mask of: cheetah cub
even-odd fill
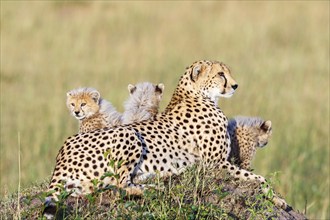
[[[121,114],[113,107],[111,103],[101,98],[100,93],[96,89],[92,88],[80,88],[69,91],[67,94],[67,106],[71,113],[75,118],[79,120],[79,133],[89,132],[94,130],[101,129],[105,127],[112,127],[121,124]]]
[[[157,85],[152,84],[147,82],[142,82],[144,83],[139,83],[135,85],[129,84],[128,89],[130,95],[129,99],[125,102],[124,107],[125,110],[122,117],[122,124],[129,124],[133,122],[141,121],[146,120],[152,117],[158,113],[159,105],[160,101],[161,101],[164,89],[164,85],[161,83]]]
[[[256,117],[248,117],[238,116],[228,121],[228,131],[230,136],[231,142],[231,150],[229,156],[229,161],[232,161],[240,167],[247,170],[251,170],[251,163],[256,153],[257,147],[261,148],[267,145],[269,138],[271,137],[272,131],[271,121],[265,121],[260,118]]]
[[[79,120],[80,124],[79,129],[79,133],[89,132],[107,127],[112,127],[123,124],[127,124],[148,119],[158,113],[159,102],[161,101],[164,89],[164,85],[162,84],[155,85],[148,82],[136,84],[135,86],[130,84],[128,87],[130,94],[130,98],[125,103],[125,112],[122,114],[116,111],[116,109],[107,101],[101,98],[100,94],[96,89],[90,88],[83,88],[75,89],[67,93],[67,105],[72,115]]]

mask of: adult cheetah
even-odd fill
[[[216,164],[219,168],[225,170],[236,178],[244,180],[255,179],[263,183],[267,183],[264,178],[231,164],[227,160],[230,142],[227,132],[228,120],[217,104],[219,97],[231,97],[238,86],[231,76],[229,68],[225,64],[215,61],[214,62],[204,60],[192,63],[181,78],[172,98],[164,112],[158,114],[152,119],[111,129],[103,129],[70,137],[65,142],[57,156],[55,169],[50,183],[49,190],[56,190],[47,200],[48,205],[45,211],[47,217],[51,215],[52,197],[56,200],[56,196],[59,192],[59,184],[65,183],[65,188],[73,190],[73,195],[90,193],[93,189],[92,180],[96,179],[101,181],[98,187],[105,187],[110,184],[116,184],[131,194],[141,194],[145,186],[135,183],[139,180],[144,179],[157,173],[162,176],[180,173],[187,167],[199,161]],[[117,171],[120,177],[117,181],[113,178],[103,176],[108,172],[116,172],[113,168],[108,165],[111,160],[121,164]],[[277,206],[286,207],[285,201],[274,195],[273,201]],[[269,188],[264,186],[263,191],[268,192]]]

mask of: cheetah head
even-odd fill
[[[100,97],[100,93],[96,90],[92,88],[78,88],[80,89],[75,89],[68,92],[67,95],[67,106],[73,116],[79,120],[82,120],[90,117],[99,111],[100,106],[99,105]]]
[[[216,103],[217,103],[219,97],[223,97],[227,98],[231,97],[234,93],[238,86],[236,82],[232,77],[229,68],[225,64],[215,61],[214,62],[208,61],[198,61],[189,67],[190,71],[190,78],[192,82],[192,85],[196,91],[201,91],[202,95],[207,97]]]
[[[271,122],[272,121],[268,120],[262,123],[258,129],[257,136],[257,146],[263,148],[261,147],[265,147],[268,143],[270,136],[271,138],[272,132],[272,127]]]

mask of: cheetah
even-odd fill
[[[121,120],[121,114],[107,101],[101,97],[99,91],[93,88],[80,88],[69,91],[67,94],[67,106],[71,113],[79,122],[79,133],[91,132],[90,131],[107,127],[112,127],[120,124]]]
[[[272,128],[271,121],[268,120],[266,121],[258,117],[251,117],[237,116],[228,121],[228,131],[230,136],[231,142],[231,150],[229,156],[229,161],[232,161],[240,167],[247,170],[251,170],[251,163],[258,147],[262,148],[267,145],[268,141],[272,134]]]
[[[217,104],[220,97],[230,98],[239,86],[232,77],[229,68],[222,62],[202,60],[194,63],[188,67],[179,81],[170,102],[163,112],[159,113],[151,119],[123,126],[98,130],[69,137],[64,143],[57,156],[55,168],[50,182],[49,189],[53,194],[46,199],[45,217],[52,216],[54,209],[53,200],[56,200],[60,190],[60,185],[64,184],[64,188],[71,191],[73,196],[90,193],[94,190],[92,180],[99,180],[98,188],[105,188],[109,185],[116,185],[126,190],[128,194],[141,195],[146,186],[138,182],[156,175],[165,176],[182,173],[188,167],[198,162],[215,164],[218,168],[224,170],[237,179],[246,180],[256,180],[265,186],[261,190],[268,193],[269,187],[265,178],[231,164],[227,159],[230,148],[230,140],[227,130],[228,122],[227,118]],[[273,196],[272,200],[278,206],[286,208],[286,202],[277,196]],[[106,175],[107,172],[117,172],[119,180]],[[118,166],[117,170],[108,165],[113,160]]]
[[[144,83],[139,83],[135,85],[129,84],[128,89],[130,95],[129,99],[125,103],[124,108],[124,112],[122,116],[122,124],[129,124],[135,122],[146,120],[152,117],[158,113],[159,105],[160,101],[161,101],[164,90],[164,84],[160,83],[156,85],[146,82],[142,82]]]
[[[128,87],[130,93],[130,97],[125,103],[125,110],[123,114],[119,113],[109,102],[101,98],[99,93],[96,89],[90,88],[83,88],[75,89],[67,93],[67,105],[72,115],[80,121],[79,132],[83,133],[108,127],[112,127],[123,124],[127,124],[148,119],[158,113],[159,104],[162,98],[164,90],[164,86],[162,83],[155,85],[149,82],[145,82],[135,85],[129,84]]]

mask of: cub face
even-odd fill
[[[81,91],[73,90],[67,93],[67,106],[73,116],[79,120],[82,120],[90,117],[99,111],[100,108],[99,103],[100,98],[100,94],[97,90],[91,91]]]

